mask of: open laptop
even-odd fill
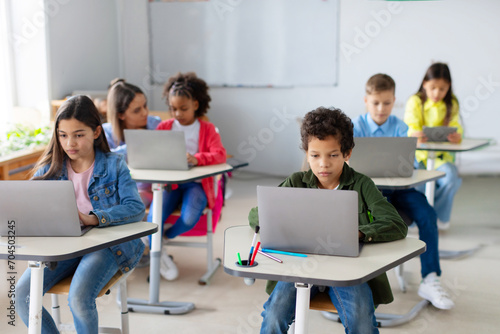
[[[133,168],[138,169],[175,170],[188,170],[191,166],[188,165],[186,153],[186,148],[184,132],[180,131],[169,131],[135,130],[125,129],[124,132],[125,141],[127,145],[128,165]]]
[[[356,191],[277,187],[257,186],[258,213],[259,219],[261,247],[270,249],[302,253],[355,257],[359,255],[360,245],[358,234],[358,195]]]
[[[0,236],[35,236],[39,237],[66,236],[81,236],[93,227],[91,226],[81,226],[78,213],[73,183],[69,181],[40,180],[20,181],[13,180],[11,181],[0,181]]]
[[[439,126],[435,127],[431,127],[423,126],[423,131],[428,141],[433,142],[447,142],[448,140],[447,138],[449,134],[453,133],[457,131],[457,127]]]
[[[354,137],[355,146],[349,161],[349,165],[357,171],[369,177],[412,177],[414,170],[414,163],[417,137]]]

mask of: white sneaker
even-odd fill
[[[452,309],[455,305],[447,293],[442,286],[436,273],[430,273],[423,279],[421,283],[418,291],[418,295],[432,303],[433,306],[440,309],[447,310]]]
[[[438,231],[439,230],[444,231],[449,229],[450,228],[450,224],[449,220],[448,222],[443,222],[438,219],[437,222]]]
[[[167,254],[166,249],[166,247],[163,247],[160,259],[160,275],[165,279],[169,281],[171,281],[175,280],[178,276],[179,275],[178,270],[176,266],[171,257]]]

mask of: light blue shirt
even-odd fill
[[[369,113],[359,116],[353,120],[354,130],[354,137],[407,137],[408,126],[401,120],[394,115],[390,115],[384,124],[380,125],[380,126],[374,122]]]
[[[105,133],[106,138],[110,147],[111,152],[122,154],[126,157],[124,158],[127,159],[127,146],[123,141],[117,145],[113,135],[111,123],[103,123],[102,127]],[[160,117],[156,116],[152,116],[148,116],[146,129],[151,130],[155,130],[158,125],[161,121]]]

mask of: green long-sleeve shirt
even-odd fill
[[[394,207],[386,200],[370,178],[355,171],[345,163],[343,169],[340,179],[338,190],[355,190],[358,194],[358,205],[359,229],[364,235],[363,242],[367,243],[392,241],[405,238],[407,233],[407,226],[401,218]],[[393,298],[389,283],[385,273],[367,282],[372,290],[374,305],[385,304],[392,302]],[[311,170],[306,172],[298,172],[291,175],[283,182],[278,186],[283,187],[312,188],[318,188],[318,183],[316,177]],[[249,221],[250,225],[254,230],[258,223],[258,208],[256,207],[249,212]],[[275,281],[268,281],[266,288],[266,292],[270,294],[276,285]]]

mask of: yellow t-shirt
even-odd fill
[[[422,131],[423,126],[433,127],[438,126],[443,126],[446,113],[446,105],[444,101],[435,102],[429,99],[424,104],[422,109],[422,102],[419,96],[413,95],[408,99],[406,106],[404,118],[404,122],[409,126],[408,135],[411,136],[413,132]],[[459,121],[459,107],[457,99],[453,95],[450,120],[448,126],[457,127],[457,131],[463,136],[463,129]],[[437,159],[435,165],[436,168],[447,162],[454,162],[455,158],[454,153],[446,152],[436,152]],[[426,164],[428,152],[427,151],[417,150],[416,155],[417,161]]]

